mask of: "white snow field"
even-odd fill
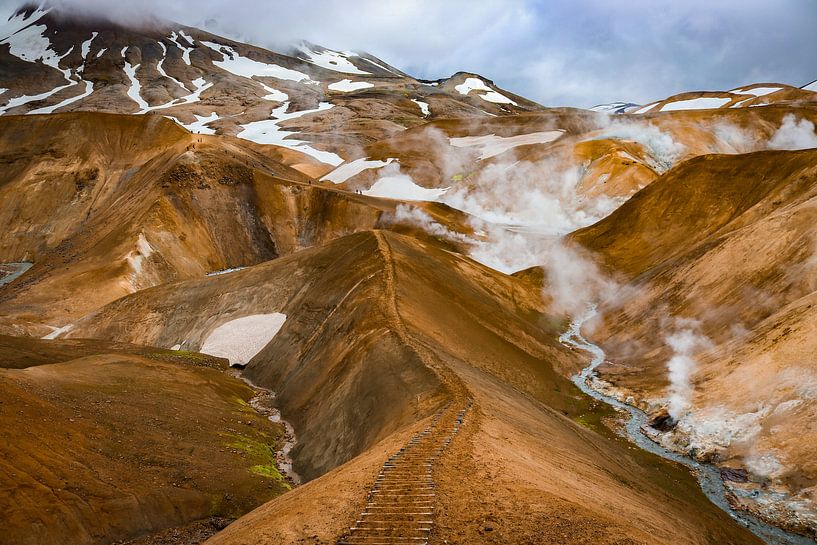
[[[802,87],[803,90],[811,91],[813,92],[817,92],[817,80],[814,81]]]
[[[245,365],[267,345],[281,329],[286,320],[287,316],[281,313],[251,315],[229,321],[215,328],[202,343],[200,352],[214,356],[226,358],[233,364]]]
[[[66,324],[68,325],[59,328],[52,326],[47,326],[52,328],[52,331],[48,334],[42,337],[43,340],[53,340],[57,338],[61,335],[70,331],[74,328],[74,324]]]
[[[81,44],[81,52],[83,60],[87,57],[90,52],[90,48],[93,41],[98,35],[98,32],[94,31],[89,39],[85,41]]]
[[[368,190],[362,191],[365,195],[399,200],[412,201],[436,201],[448,191],[448,187],[440,189],[436,188],[430,189],[417,185],[410,176],[401,173],[396,164],[385,168],[384,172],[376,182]]]
[[[289,98],[288,94],[273,88],[267,85],[262,82],[257,81],[268,94],[262,97],[265,100],[273,101],[278,102],[286,102]]]
[[[426,117],[431,114],[430,113],[430,108],[428,103],[417,99],[412,99],[412,103],[413,102],[418,105],[420,109],[423,116]]]
[[[158,43],[161,48],[163,52],[163,57],[157,63],[156,67],[159,74],[166,78],[167,78],[174,82],[179,86],[186,91],[189,91],[185,85],[180,81],[166,73],[163,68],[163,63],[166,59],[167,53],[167,49],[163,42],[159,41]]]
[[[480,150],[480,160],[486,159],[501,154],[508,150],[522,145],[541,144],[549,143],[557,139],[563,135],[565,130],[556,130],[531,133],[507,137],[496,136],[495,134],[476,136],[450,138],[449,141],[452,146],[461,148],[470,147],[474,147]]]
[[[400,76],[400,74],[391,69],[386,66],[368,58],[364,57],[359,57],[362,61],[367,62],[370,64],[390,73]]]
[[[266,77],[272,77],[278,79],[299,82],[307,82],[311,81],[308,75],[298,71],[289,69],[275,64],[269,64],[247,58],[240,55],[231,47],[207,41],[199,42],[222,55],[222,60],[213,62],[214,65],[230,73],[248,78],[255,76]]]
[[[389,158],[385,161],[377,160],[369,160],[364,158],[360,158],[353,161],[344,163],[322,177],[320,181],[329,181],[336,184],[340,184],[357,175],[365,170],[369,169],[382,168],[396,159]]]
[[[668,103],[661,107],[660,111],[675,111],[684,110],[707,109],[714,109],[719,108],[732,101],[732,98],[710,97],[700,97],[698,98],[685,100],[681,100]]]
[[[76,85],[76,82],[69,80],[71,82],[64,85],[62,85],[48,91],[35,95],[28,96],[28,94],[13,98],[4,106],[0,106],[0,115],[4,114],[9,110],[15,107],[32,102],[46,99],[60,91],[71,86]]]
[[[753,95],[757,97],[763,96],[779,91],[783,89],[782,87],[756,87],[758,88],[746,89],[738,89],[730,91],[730,92],[738,94],[749,94]]]
[[[349,79],[345,79],[328,85],[328,89],[335,91],[346,92],[352,92],[357,90],[369,88],[374,87],[374,84],[367,82],[354,82]]]
[[[7,21],[0,23],[0,39],[6,40],[5,39],[18,32],[27,26],[31,25],[36,22],[50,11],[50,9],[37,8],[28,17],[23,13],[18,13],[12,17]]]
[[[200,116],[196,114],[193,114],[197,121],[186,125],[182,124],[182,126],[192,133],[196,134],[213,135],[216,135],[216,130],[206,125],[220,119],[216,112],[212,112],[209,116]]]
[[[455,88],[461,95],[467,95],[472,91],[487,91],[483,94],[477,95],[489,102],[500,104],[509,104],[518,105],[513,100],[495,91],[489,87],[479,78],[469,77],[461,84],[455,86]]]
[[[132,66],[128,61],[125,61],[124,70],[131,84],[126,94],[140,107],[140,111],[134,112],[138,115],[157,110],[164,109],[179,105],[195,103],[199,101],[203,92],[214,85],[212,82],[207,82],[200,77],[192,81],[194,88],[193,92],[181,98],[174,99],[169,102],[155,106],[150,106],[141,96],[141,83],[136,75],[136,71],[141,65]],[[124,58],[124,56],[128,48],[126,47],[121,51]],[[177,83],[187,90],[178,80]]]
[[[316,51],[313,50],[305,44],[299,45],[299,51],[305,55],[305,60],[310,63],[333,71],[351,74],[368,75],[371,73],[362,70],[349,61],[348,57],[354,55],[349,53],[342,53],[330,50]]]
[[[124,71],[128,78],[131,84],[126,94],[140,107],[140,113],[150,110],[150,105],[142,98],[140,93],[141,89],[141,84],[136,75],[136,71],[140,65],[133,66],[126,60],[124,67]],[[124,57],[127,48],[122,52]]]
[[[93,91],[94,86],[93,82],[84,80],[85,86],[85,90],[79,94],[68,98],[54,105],[37,108],[26,113],[30,115],[37,114],[50,114],[63,107],[80,100],[90,95]]]
[[[192,47],[186,47],[182,45],[179,41],[180,36],[185,39],[191,44],[193,44],[193,39],[180,30],[178,34],[174,31],[168,39],[174,43],[182,52],[182,58],[185,63],[189,66],[191,65],[190,54],[193,49]]]
[[[646,113],[654,109],[658,104],[658,102],[654,102],[652,103],[644,106],[640,108],[633,112],[635,114],[641,114]]]
[[[73,46],[61,56],[51,48],[51,41],[42,34],[47,30],[46,26],[33,24],[49,11],[37,9],[27,18],[20,13],[0,26],[0,45],[8,45],[10,53],[24,61],[33,63],[40,62],[61,72],[67,83],[35,95],[24,95],[13,98],[4,106],[0,107],[0,116],[15,107],[36,101],[44,100],[66,88],[76,85],[84,81],[77,76],[77,80],[72,79],[71,69],[63,69],[59,67],[59,61],[73,51]],[[40,108],[28,113],[51,113],[58,108],[85,97],[93,91],[93,85],[89,82],[85,82],[86,86],[85,92],[80,93],[53,106]],[[83,42],[82,47],[83,60],[87,55],[91,41],[96,37],[97,33],[93,33],[91,39]],[[82,72],[85,63],[77,71]]]
[[[334,166],[339,166],[344,160],[336,154],[311,147],[308,142],[287,137],[297,134],[297,132],[284,130],[277,125],[281,122],[298,118],[305,115],[327,110],[333,107],[332,103],[321,102],[316,109],[287,113],[290,102],[285,102],[280,106],[273,110],[271,119],[252,122],[241,126],[243,130],[235,136],[261,144],[271,144],[291,149],[308,155],[322,162]]]

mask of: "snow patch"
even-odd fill
[[[69,332],[74,328],[74,324],[66,324],[68,325],[58,328],[51,326],[47,327],[52,327],[52,331],[48,334],[42,337],[43,340],[53,340],[57,338],[63,334]]]
[[[162,65],[166,59],[167,49],[163,42],[159,41],[158,44],[161,48],[163,53],[163,57],[157,63],[156,68],[160,75],[171,80],[183,89],[189,92],[187,88],[182,82],[171,76],[165,72]]]
[[[185,63],[189,66],[191,65],[190,54],[194,47],[186,47],[182,45],[179,41],[179,37],[186,39],[191,45],[194,43],[192,38],[184,33],[185,32],[180,30],[178,34],[174,31],[168,39],[176,45],[182,52],[182,58]]]
[[[353,74],[367,75],[371,73],[362,70],[349,61],[348,57],[352,55],[348,53],[342,53],[325,49],[321,51],[316,51],[304,44],[299,47],[300,52],[306,56],[305,60],[310,63],[332,71]]]
[[[278,79],[299,82],[311,82],[309,76],[301,72],[285,68],[275,64],[269,64],[247,58],[240,55],[231,47],[207,41],[200,41],[203,45],[222,55],[222,60],[213,62],[213,64],[226,71],[239,76],[250,78],[254,76],[265,77],[272,77]]]
[[[103,48],[96,54],[96,58],[100,58],[107,50],[107,48]]]
[[[367,82],[353,82],[349,79],[345,79],[328,85],[328,89],[335,91],[346,92],[352,92],[357,90],[369,88],[374,87],[374,84]]]
[[[0,115],[4,114],[10,109],[32,102],[34,102],[46,99],[62,90],[77,84],[74,80],[69,80],[69,83],[57,87],[53,89],[37,95],[24,95],[10,99],[8,103],[4,106],[0,107]]]
[[[294,150],[311,156],[321,162],[335,166],[339,165],[344,162],[341,157],[334,153],[313,148],[305,141],[294,139],[288,137],[298,133],[280,128],[278,124],[284,121],[295,119],[310,114],[327,110],[333,107],[332,103],[321,102],[316,109],[287,113],[290,102],[285,102],[280,106],[272,111],[271,119],[252,122],[241,126],[242,130],[235,136],[243,139],[252,141],[260,144],[275,145]]]
[[[426,117],[430,115],[430,110],[429,105],[427,102],[421,101],[417,99],[412,99],[412,103],[413,102],[418,105],[420,109],[423,116]]]
[[[94,84],[90,81],[84,81],[85,85],[85,91],[75,96],[66,99],[52,106],[42,107],[28,112],[28,114],[50,114],[63,107],[83,99],[88,96],[93,92]]]
[[[45,10],[41,8],[38,8],[29,15],[21,12],[16,14],[0,25],[0,37],[5,39],[20,31],[26,27],[36,22],[50,11],[50,9]]]
[[[361,60],[369,63],[375,66],[395,75],[400,75],[386,66],[382,64],[375,62],[375,61],[365,57],[359,57]]]
[[[514,101],[489,87],[480,78],[469,77],[461,84],[455,86],[455,88],[461,95],[467,95],[472,91],[486,91],[486,93],[479,95],[482,99],[493,103],[502,104],[509,104],[518,105]]]
[[[321,178],[320,181],[329,181],[336,184],[342,183],[368,169],[383,168],[396,159],[389,158],[385,161],[377,160],[368,160],[364,158],[360,158],[353,161],[344,163]]]
[[[271,341],[284,325],[287,315],[280,313],[250,315],[229,321],[215,328],[204,341],[199,352],[218,357],[227,358],[231,364],[245,365]]]
[[[45,25],[33,25],[18,31],[18,32],[0,41],[0,44],[7,44],[9,47],[9,53],[14,56],[27,62],[34,63],[41,61],[45,64],[58,69],[58,62],[62,57],[51,49],[51,43],[49,39],[42,34],[48,29]]]
[[[757,88],[745,89],[736,89],[729,92],[740,94],[748,94],[753,95],[757,97],[763,96],[779,91],[783,89],[782,87],[755,87]]]
[[[399,164],[392,164],[385,167],[377,181],[372,185],[370,189],[363,191],[363,194],[370,196],[409,201],[436,201],[446,193],[449,188],[440,189],[436,188],[431,189],[420,186],[415,183],[411,177],[400,172]]]
[[[480,152],[479,160],[496,156],[508,150],[518,146],[536,144],[543,144],[551,142],[562,136],[565,130],[553,130],[506,137],[497,136],[493,134],[479,136],[457,137],[448,139],[451,145],[459,148],[470,147],[478,148]]]
[[[93,41],[98,35],[98,32],[92,32],[91,38],[85,41],[81,45],[81,49],[82,59],[86,59],[90,51],[90,48]]]
[[[719,108],[732,101],[732,98],[710,97],[701,97],[687,100],[681,100],[668,103],[662,106],[659,111],[672,111],[685,110],[708,109],[714,109]]]
[[[124,70],[131,84],[126,94],[139,106],[140,110],[138,113],[142,113],[150,110],[150,105],[142,98],[140,93],[141,89],[141,84],[136,76],[136,72],[140,65],[132,66],[129,62],[125,61]]]
[[[265,100],[273,101],[278,102],[286,102],[289,98],[288,94],[285,93],[271,87],[259,81],[259,83],[262,87],[268,94],[262,97]]]
[[[205,125],[209,124],[220,119],[216,112],[212,112],[209,116],[200,116],[196,114],[193,114],[196,119],[195,122],[182,126],[192,133],[208,135],[216,135],[216,130]]]
[[[652,110],[659,104],[658,102],[654,102],[654,103],[649,104],[638,109],[633,112],[635,114],[643,114],[648,112]]]
[[[245,269],[247,267],[235,267],[233,268],[229,268],[221,270],[211,272],[206,274],[208,277],[221,275],[226,274],[227,274]]]

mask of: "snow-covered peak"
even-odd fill
[[[628,102],[611,102],[613,103],[602,104],[594,106],[590,108],[591,111],[602,112],[613,114],[622,114],[631,112],[636,109],[640,108],[640,105]]]
[[[518,105],[514,101],[490,87],[482,80],[476,77],[467,77],[462,83],[455,86],[455,90],[462,95],[468,95],[473,91],[486,91],[476,95],[484,100],[498,104],[507,104]]]
[[[307,62],[321,67],[327,69],[348,74],[367,75],[371,75],[371,73],[360,69],[350,61],[350,57],[358,57],[354,52],[339,52],[311,44],[307,42],[301,42],[297,47],[298,57]]]

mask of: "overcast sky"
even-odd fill
[[[817,78],[817,0],[391,0],[77,0],[57,0],[71,7],[132,20],[151,13],[269,48],[300,38],[337,50],[362,49],[417,77],[436,79],[460,70],[480,73],[502,87],[549,106],[573,105],[583,107],[620,100],[644,103],[687,90],[729,89],[752,82],[780,82],[801,86]],[[0,6],[10,11],[18,2],[0,0]]]

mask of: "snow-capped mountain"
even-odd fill
[[[260,143],[274,143],[304,152],[331,166],[342,162],[341,148],[362,145],[369,137],[360,133],[360,117],[370,119],[368,130],[381,137],[399,125],[405,128],[437,117],[458,116],[488,117],[541,109],[540,105],[502,90],[481,76],[461,74],[435,83],[423,83],[367,53],[335,51],[302,41],[285,55],[160,20],[139,29],[121,27],[108,21],[78,21],[46,7],[25,7],[0,26],[0,114],[30,114],[81,111],[164,115],[196,133],[233,135]],[[304,116],[311,117],[300,132],[309,133],[308,141],[288,138],[292,133],[280,127]],[[307,114],[321,112],[320,123]]]

